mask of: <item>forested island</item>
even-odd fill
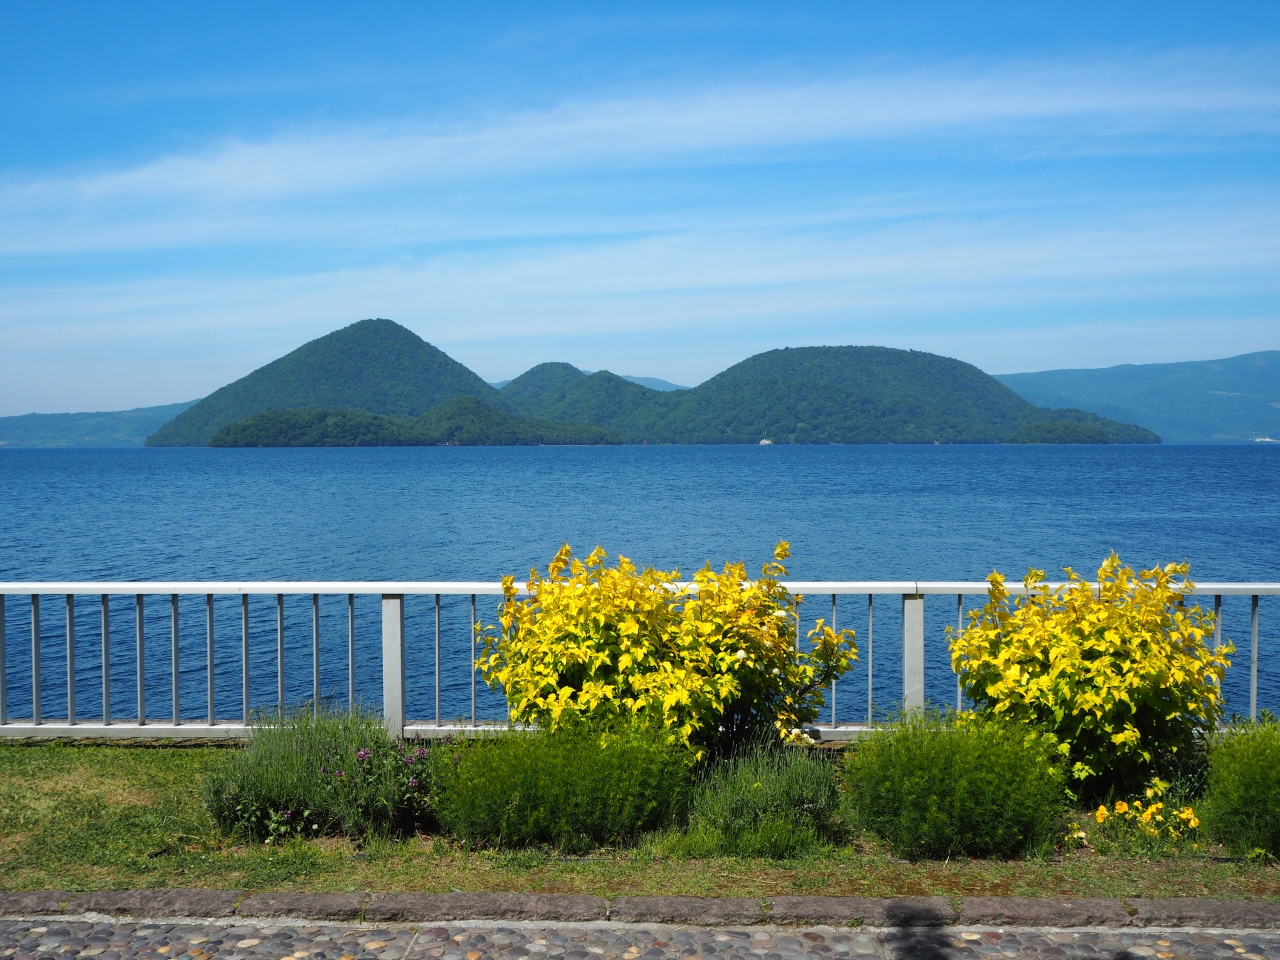
[[[170,420],[147,439],[148,446],[315,446],[585,444],[624,443],[709,444],[1060,443],[1159,443],[1160,437],[1148,430],[1078,410],[1038,407],[969,363],[919,351],[860,346],[786,348],[755,355],[691,389],[659,391],[605,371],[589,374],[565,363],[542,363],[498,389],[412,332],[390,320],[364,320],[313,341],[211,394]]]

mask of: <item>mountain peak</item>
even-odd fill
[[[152,434],[146,442],[151,446],[204,445],[222,426],[265,411],[303,409],[346,409],[397,417],[417,417],[443,400],[465,394],[492,401],[497,392],[474,373],[403,326],[383,317],[356,322],[305,344],[206,397]]]

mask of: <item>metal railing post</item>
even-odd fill
[[[476,726],[476,633],[475,629],[476,619],[476,594],[471,594],[471,673],[470,677],[471,697],[471,726]]]
[[[382,597],[382,648],[383,704],[384,722],[390,735],[399,738],[403,736],[405,721],[404,611],[404,595],[384,595]]]
[[[215,655],[214,626],[214,595],[209,593],[206,597],[206,657],[207,679],[207,709],[209,725],[214,725],[216,721],[215,692]]]
[[[355,627],[354,594],[348,594],[348,704],[349,712],[353,712],[355,708]]]
[[[963,594],[957,594],[957,639],[963,631],[964,623]],[[962,695],[961,676],[959,671],[955,671],[956,675],[956,712],[962,711]],[[950,651],[948,651],[948,658],[950,661]]]
[[[285,705],[284,678],[284,661],[285,655],[283,594],[277,594],[277,710],[283,717]]]
[[[312,612],[313,640],[312,646],[313,662],[313,715],[318,717],[319,711],[320,689],[320,654],[319,639],[320,635],[319,618],[319,594],[312,594]]]
[[[33,593],[31,602],[32,640],[32,680],[33,702],[33,724],[38,725],[42,723],[41,682],[41,649],[39,596]]]
[[[924,598],[922,594],[902,594],[903,647],[902,652],[903,676],[903,707],[908,710],[922,708],[924,704]]]
[[[831,724],[834,729],[837,725],[837,706],[836,699],[837,693],[836,680],[834,677],[831,682]],[[837,628],[837,595],[833,593],[831,596],[832,605],[831,622],[831,628],[834,632]]]
[[[66,653],[67,675],[67,719],[68,725],[74,725],[76,721],[76,673],[75,650],[75,626],[74,595],[68,594],[66,598]]]
[[[434,607],[435,617],[434,677],[435,707],[435,720],[437,728],[441,723],[441,703],[440,670],[441,642],[441,599],[440,594],[436,594]]]
[[[873,633],[873,594],[868,594],[867,633],[867,726],[871,727],[874,721],[873,710],[873,678],[874,656]]]
[[[145,692],[144,619],[144,595],[138,594],[136,598],[136,666],[137,721],[140,727],[146,723]]]
[[[6,617],[7,595],[0,593],[0,725],[7,724],[7,652]]]
[[[250,690],[250,633],[248,609],[248,594],[241,594],[242,682],[242,722],[247,725],[250,720],[251,709]]]
[[[111,684],[110,659],[109,596],[104,593],[101,597],[102,651],[102,712],[104,725],[111,725]]]
[[[1251,605],[1251,648],[1250,671],[1250,720],[1256,720],[1257,714],[1258,658],[1259,614],[1259,595],[1253,594]]]
[[[179,597],[174,593],[171,597],[171,679],[173,724],[177,727],[181,722],[180,677],[179,622]]]

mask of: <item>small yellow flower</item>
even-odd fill
[[[1100,824],[1104,822],[1109,816],[1108,811],[1105,805],[1100,805],[1094,815],[1096,822]]]
[[[1130,809],[1127,803],[1123,801],[1118,801],[1115,805],[1115,814],[1120,815],[1125,814]]]

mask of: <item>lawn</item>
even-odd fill
[[[856,842],[790,862],[724,858],[698,861],[663,859],[635,851],[604,851],[584,858],[556,857],[539,851],[501,852],[467,849],[433,836],[360,848],[341,840],[296,841],[281,847],[236,844],[217,834],[200,801],[201,778],[229,754],[220,747],[103,746],[46,743],[0,745],[0,890],[51,889],[79,890],[172,887],[314,891],[507,891],[583,893],[603,896],[672,894],[767,897],[786,894],[883,896],[940,895],[1280,898],[1280,871],[1270,862],[1244,862],[1203,854],[1144,861],[1101,857],[1086,849],[1058,859],[900,863],[869,844]]]

